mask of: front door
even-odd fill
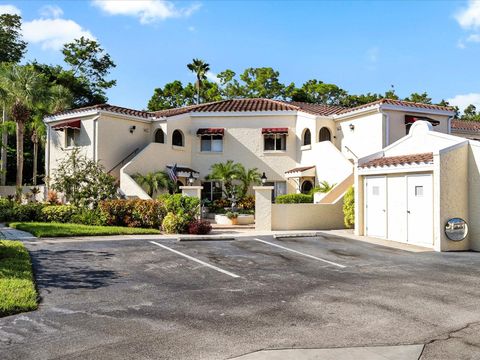
[[[366,235],[368,236],[384,238],[386,237],[386,183],[386,177],[367,177],[365,183],[366,229]]]
[[[407,216],[408,220],[407,231],[407,241],[410,243],[423,246],[433,246],[433,183],[431,174],[420,174],[418,175],[411,175],[407,176]]]

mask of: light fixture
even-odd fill
[[[349,127],[351,131],[354,131],[355,127],[355,125],[353,124],[349,124]]]
[[[130,126],[129,130],[131,134],[132,133],[135,131],[136,127],[135,124],[134,126]]]
[[[193,172],[190,172],[190,176],[188,178],[188,182],[191,187],[195,181],[195,179],[193,175]]]
[[[263,184],[264,186],[267,181],[267,178],[265,174],[265,173],[264,171],[261,177],[262,186]]]

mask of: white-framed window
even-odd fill
[[[284,195],[287,193],[287,186],[286,181],[274,181],[270,182],[266,182],[265,185],[266,186],[274,186],[274,189],[272,193],[272,202],[274,201],[277,196]]]
[[[223,152],[223,136],[221,135],[201,135],[200,139],[201,143],[201,152]]]
[[[202,182],[202,184],[203,188],[201,192],[201,196],[202,200],[205,199],[212,201],[219,199],[221,199],[223,194],[222,189],[222,183],[218,181],[208,181],[206,182]]]
[[[172,145],[180,147],[184,147],[184,137],[183,132],[177,129],[173,131],[172,138]]]
[[[264,137],[264,151],[286,151],[286,142],[287,136],[286,134],[282,134],[278,133],[280,134],[265,134]]]
[[[66,128],[65,131],[65,146],[68,147],[73,147],[78,145],[78,139],[80,134],[80,130],[75,128]]]

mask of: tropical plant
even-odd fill
[[[354,198],[354,189],[352,185],[347,191],[344,196],[343,210],[344,214],[344,223],[347,228],[351,228],[354,226],[355,222]]]
[[[40,103],[45,98],[47,86],[44,77],[33,69],[31,66],[10,65],[3,67],[0,73],[0,81],[1,85],[8,95],[11,105],[11,116],[16,124],[16,148],[17,164],[16,185],[21,186],[23,182],[23,173],[24,155],[23,148],[25,127],[36,105]]]
[[[150,172],[144,175],[138,173],[133,176],[134,180],[141,186],[146,188],[147,194],[152,198],[154,193],[164,189],[170,189],[173,185],[172,181],[168,175],[165,172],[159,171],[157,172]]]
[[[317,186],[313,188],[311,192],[312,194],[315,193],[319,192],[322,193],[327,193],[331,191],[336,185],[335,183],[333,184],[328,183],[330,182],[325,181],[321,181]]]
[[[313,197],[312,195],[302,194],[284,194],[286,195],[281,195],[276,197],[275,202],[279,204],[286,204],[305,203],[313,203]]]
[[[259,173],[257,168],[247,169],[242,165],[238,163],[237,175],[237,179],[241,182],[239,198],[245,197],[247,193],[250,186],[260,184],[261,180],[261,174]]]
[[[197,79],[195,85],[196,85],[197,95],[197,104],[201,103],[200,102],[200,91],[202,86],[202,82],[207,79],[206,75],[207,73],[210,69],[210,65],[207,63],[200,59],[194,59],[193,58],[192,63],[187,64],[187,68],[194,73],[195,73]]]
[[[233,182],[234,180],[238,179],[239,170],[241,165],[232,161],[233,160],[229,160],[225,163],[216,163],[211,166],[211,171],[209,175],[207,175],[207,180],[214,180],[223,182],[224,188],[223,192],[228,199],[231,198],[234,193],[235,188]]]

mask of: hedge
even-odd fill
[[[312,195],[302,194],[287,194],[285,195],[281,195],[276,197],[275,202],[278,204],[285,204],[304,203],[313,203],[313,197]]]

